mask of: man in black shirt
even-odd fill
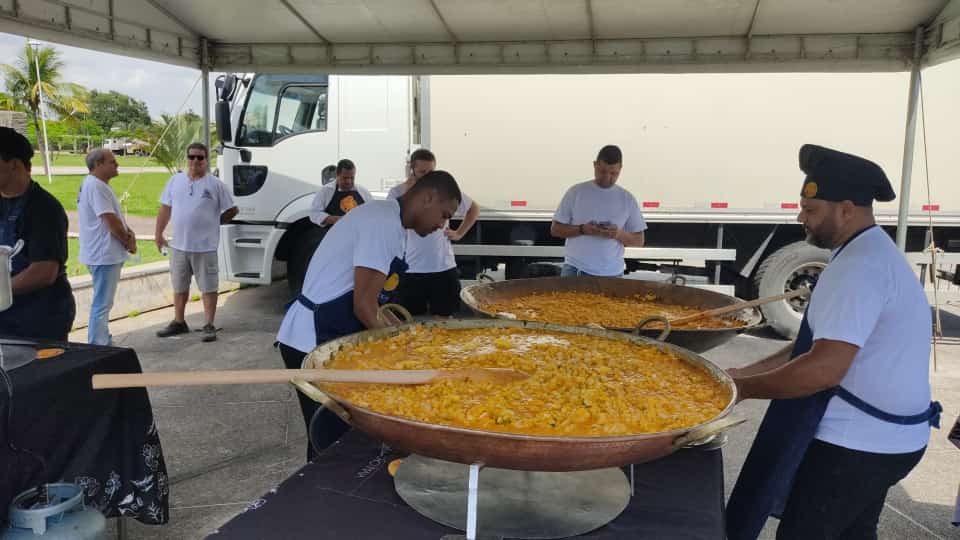
[[[0,127],[0,245],[14,246],[18,240],[23,240],[23,248],[11,261],[11,285],[14,304],[8,309],[0,313],[0,335],[66,341],[74,320],[76,308],[71,288],[66,276],[67,244],[67,216],[61,204],[29,177],[33,150],[27,139],[12,129]]]

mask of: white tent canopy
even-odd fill
[[[0,30],[54,42],[202,69],[205,76],[209,71],[445,74],[603,72],[631,72],[912,71],[907,113],[897,240],[902,249],[905,244],[920,68],[960,57],[960,0],[212,0],[0,0]],[[208,77],[204,76],[204,118],[209,119]]]
[[[916,28],[923,28],[923,63],[938,63],[960,54],[960,0],[229,0],[0,0],[0,31],[180,65],[223,71],[315,70],[339,73],[407,73],[578,72],[829,71],[886,71],[911,69]]]

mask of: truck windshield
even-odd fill
[[[281,75],[261,75],[256,77],[240,122],[238,144],[245,146],[271,146],[281,139],[296,134],[309,131],[325,131],[327,127],[327,97],[328,91],[326,75],[303,75],[294,77]]]

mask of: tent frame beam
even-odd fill
[[[202,34],[184,21],[181,18],[174,14],[157,0],[143,0],[149,5],[161,13],[170,20],[174,22],[184,30],[188,32],[190,36],[196,38]]]
[[[280,0],[280,3],[312,33],[324,44],[331,44],[330,40],[325,37],[317,28],[306,19],[304,15],[299,12],[288,0]]]
[[[250,71],[265,72],[291,70],[337,73],[389,73],[422,74],[523,72],[529,73],[576,72],[709,72],[868,71],[904,71],[913,62],[914,32],[902,33],[872,34],[744,35],[686,38],[600,39],[485,42],[381,43],[297,43],[295,50],[286,42],[268,43],[217,42],[211,44],[211,63],[219,71]]]
[[[924,52],[924,27],[918,27],[915,32],[914,45],[914,54],[909,86],[906,122],[905,127],[900,187],[899,194],[899,207],[896,234],[896,244],[901,251],[906,252],[907,220],[909,215],[911,187],[916,134],[917,114],[921,80],[920,76],[922,59]]]
[[[8,32],[50,42],[162,62],[173,65],[199,68],[198,36],[149,26],[136,21],[117,16],[112,12],[113,2],[106,2],[107,11],[67,3],[61,0],[31,0],[31,5],[44,4],[61,8],[61,12],[51,20],[35,18],[25,11],[21,1],[15,0],[9,10],[0,7],[0,32]],[[102,26],[82,26],[77,24],[74,16],[77,12],[102,21]],[[116,34],[117,23],[125,26],[124,35]]]

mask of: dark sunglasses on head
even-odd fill
[[[202,160],[206,159],[206,156],[198,155],[189,155],[187,156],[188,160]]]

